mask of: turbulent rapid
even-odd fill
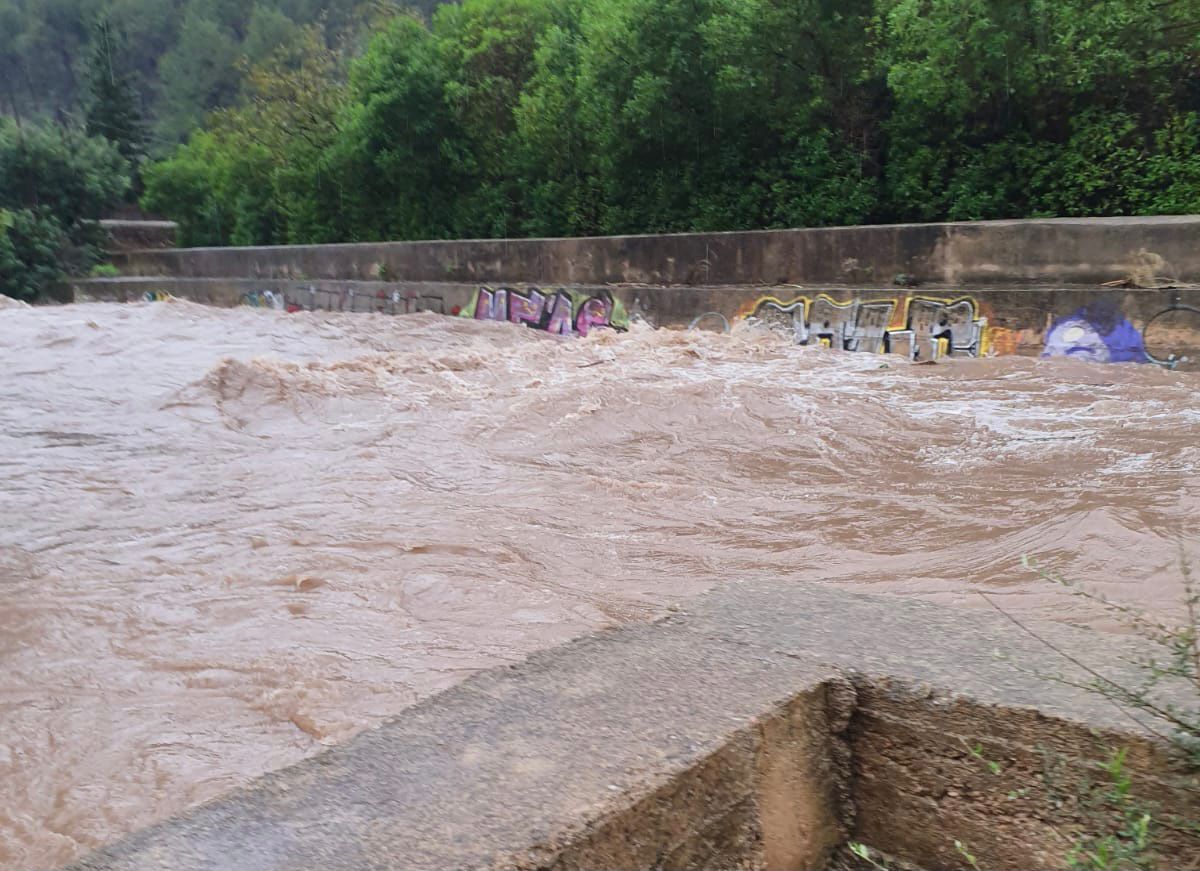
[[[750,575],[930,598],[963,607],[987,607],[982,590],[1013,613],[1120,630],[1087,604],[1020,567],[1024,553],[1119,600],[1166,612],[1179,596],[1179,541],[1198,532],[1200,376],[1144,366],[1002,358],[911,365],[897,358],[796,347],[780,335],[747,327],[730,335],[634,329],[569,341],[515,326],[425,315],[398,317],[215,309],[174,302],[2,309],[0,320],[0,869],[47,868],[349,738],[471,674],[593,630],[652,618],[718,584]]]

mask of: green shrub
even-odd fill
[[[106,237],[97,220],[118,203],[129,184],[128,165],[113,144],[72,130],[27,124],[22,127],[0,118],[0,293],[23,299],[32,298],[69,274],[85,274],[103,253]]]
[[[29,301],[59,280],[62,274],[58,258],[61,251],[68,247],[69,241],[60,224],[46,213],[25,209],[13,210],[0,210],[0,293],[21,300]]]

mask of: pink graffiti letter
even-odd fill
[[[507,301],[508,293],[504,288],[493,292],[485,288],[480,288],[477,297],[475,311],[475,319],[482,320],[507,320]]]
[[[598,327],[608,327],[610,323],[610,314],[609,305],[606,301],[599,298],[590,298],[583,304],[576,319],[576,327],[580,336],[586,337],[591,329]]]
[[[569,336],[573,334],[572,317],[573,310],[571,297],[564,292],[560,291],[555,295],[553,302],[553,310],[546,331],[552,334]]]
[[[511,293],[509,299],[509,320],[515,323],[532,323],[536,328],[540,323],[544,307],[545,297],[537,289],[531,289],[527,298],[516,292]]]

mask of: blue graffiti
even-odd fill
[[[1148,360],[1143,337],[1140,331],[1118,311],[1112,302],[1102,301],[1087,305],[1070,315],[1055,322],[1047,336],[1042,358],[1068,357],[1096,362],[1144,362]]]

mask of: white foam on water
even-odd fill
[[[734,576],[768,576],[979,606],[974,590],[997,590],[1020,613],[1114,628],[1019,566],[1026,552],[1118,599],[1167,610],[1178,591],[1177,538],[1194,540],[1200,511],[1195,440],[1200,376],[1146,368],[1004,358],[915,366],[893,358],[798,347],[768,331],[736,329],[732,335],[634,330],[569,341],[513,326],[426,315],[399,317],[214,309],[175,302],[4,309],[0,327],[0,738],[0,868],[48,867],[340,742],[473,673],[601,627],[647,619]]]

